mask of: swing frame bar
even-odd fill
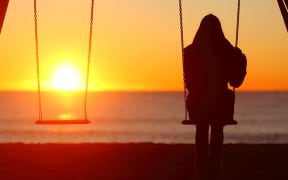
[[[9,2],[9,0],[0,0],[0,35],[1,33],[1,32],[4,22],[5,17]]]
[[[286,28],[287,32],[288,30],[288,0],[277,0],[278,2],[279,8],[281,12]]]

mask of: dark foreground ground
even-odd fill
[[[164,144],[140,143],[138,144],[37,144],[0,144],[0,179],[3,180],[191,180],[195,179],[193,173],[194,145],[188,144],[176,144],[178,145]],[[272,145],[232,144],[234,145],[225,145],[223,176],[223,180],[288,180],[288,144]]]

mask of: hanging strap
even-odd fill
[[[183,17],[182,0],[179,0],[179,11],[180,23],[180,27],[181,43],[181,55],[182,59],[183,79],[183,85],[184,101],[185,113],[185,117],[184,121],[188,120],[188,111],[186,106],[187,102],[188,96],[187,88],[185,83],[184,68],[184,34]]]

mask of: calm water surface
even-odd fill
[[[89,125],[35,125],[35,121],[38,119],[37,94],[32,92],[1,92],[0,95],[0,142],[17,142],[34,143],[65,142],[69,143],[102,142],[144,142],[167,143],[194,143],[195,126],[180,125],[184,116],[184,110],[183,93],[177,92],[90,92],[88,102],[88,117],[91,122]],[[288,92],[237,92],[235,111],[235,118],[239,123],[238,125],[225,127],[225,143],[288,143]],[[43,119],[80,119],[84,117],[83,102],[83,93],[42,93]]]

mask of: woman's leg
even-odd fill
[[[210,146],[210,159],[211,171],[211,175],[215,177],[219,177],[221,173],[220,174],[222,163],[222,153],[223,147],[224,135],[223,131],[224,127],[223,125],[211,125],[211,129]]]
[[[196,154],[195,159],[196,157],[195,166],[195,172],[196,176],[200,179],[206,179],[205,176],[207,176],[208,172],[207,173],[208,163],[208,150],[209,146],[208,141],[209,141],[208,136],[209,128],[209,124],[204,123],[202,124],[201,125],[200,123],[196,125],[196,140],[195,138],[196,146]]]

